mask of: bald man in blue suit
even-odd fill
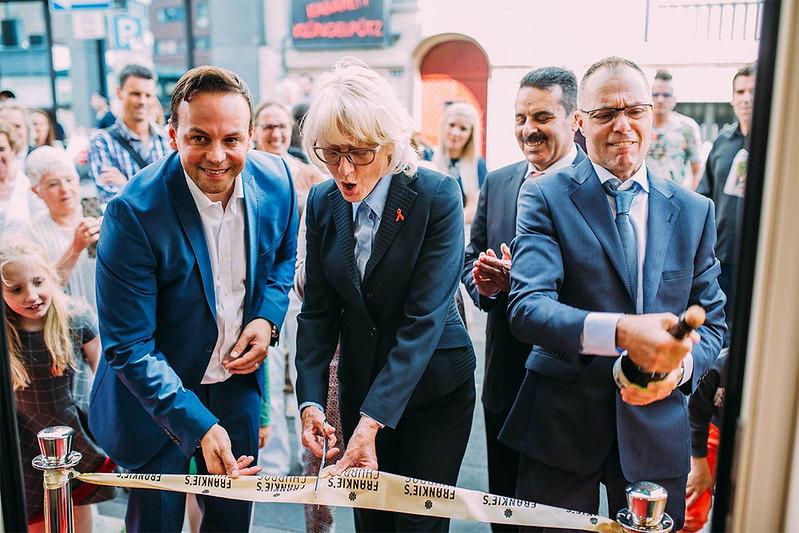
[[[598,512],[600,483],[606,484],[611,516],[626,505],[624,489],[627,483],[646,480],[658,483],[670,491],[666,509],[679,530],[683,524],[690,451],[687,397],[719,353],[725,329],[723,306],[725,299],[718,285],[719,264],[714,254],[715,230],[712,202],[647,171],[644,160],[649,143],[652,119],[651,95],[645,75],[637,65],[622,58],[607,58],[591,65],[582,80],[579,93],[579,123],[587,141],[588,160],[560,172],[525,182],[520,192],[516,236],[512,244],[511,289],[508,308],[511,332],[521,341],[534,345],[525,363],[526,375],[499,439],[522,454],[516,496],[538,502],[591,513]],[[643,389],[633,385],[617,388],[611,368],[623,350],[643,370],[668,374],[664,379]],[[694,303],[708,311],[705,325],[681,341],[668,333],[678,314]]]

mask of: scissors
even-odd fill
[[[320,465],[318,473],[316,479],[314,490],[314,499],[316,500],[317,496],[320,477],[322,472],[325,467],[326,463],[326,458],[328,451],[328,436],[326,431],[323,436],[324,437],[323,446],[323,451]],[[323,427],[327,425],[327,421],[325,421]]]

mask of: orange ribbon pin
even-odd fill
[[[395,221],[396,222],[403,220],[404,222],[404,217],[402,214],[401,209],[398,208],[396,212],[397,213],[397,217]]]

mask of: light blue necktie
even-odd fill
[[[364,200],[359,206],[357,211],[354,232],[354,236],[356,241],[354,253],[356,262],[360,275],[361,282],[364,276],[366,265],[371,254],[372,246],[372,239],[376,215]]]
[[[616,207],[616,224],[623,247],[634,301],[637,301],[638,277],[638,262],[637,243],[635,229],[629,214],[630,207],[637,191],[638,183],[634,181],[629,189],[623,190],[618,189],[620,182],[615,179],[611,179],[602,184],[608,195],[615,197]]]

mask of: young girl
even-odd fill
[[[74,428],[73,449],[82,453],[82,459],[77,468],[85,472],[110,472],[116,467],[88,435],[86,414],[75,405],[71,392],[74,365],[77,358],[84,358],[94,370],[100,354],[100,345],[94,318],[89,310],[72,306],[59,288],[54,270],[42,249],[29,240],[15,236],[0,240],[0,271],[9,343],[9,350],[18,419],[28,515],[32,531],[42,530],[43,492],[42,472],[33,468],[31,462],[39,453],[37,435],[40,430],[52,426],[65,425]],[[91,509],[87,504],[114,498],[114,488],[96,486],[73,481],[75,531],[91,531]]]

